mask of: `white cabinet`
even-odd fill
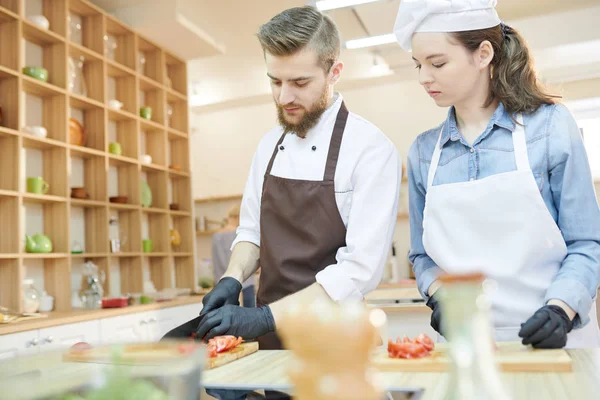
[[[84,342],[94,345],[100,344],[100,321],[98,320],[84,322],[47,328],[39,330],[39,335],[40,351],[46,351],[67,348],[78,342]]]
[[[39,330],[29,331],[0,336],[0,361],[2,361],[19,356],[34,354],[39,352]]]
[[[147,322],[145,319],[145,313],[137,313],[102,319],[100,321],[100,336],[103,344],[112,343],[130,343],[146,341],[147,333]]]

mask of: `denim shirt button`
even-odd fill
[[[470,150],[471,153],[474,153],[475,151],[472,147]]]

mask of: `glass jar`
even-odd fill
[[[41,298],[40,293],[34,286],[34,282],[33,279],[26,279],[22,281],[23,293],[23,313],[34,313],[38,312],[40,305]]]

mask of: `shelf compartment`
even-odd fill
[[[180,288],[189,288],[194,289],[196,285],[197,281],[195,275],[193,256],[188,256],[186,257],[173,257],[174,268],[175,272],[175,287]]]
[[[108,218],[106,208],[92,207],[88,208],[86,207],[72,206],[70,218],[71,226],[71,234],[72,240],[70,250],[71,252],[76,241],[78,241],[84,252],[97,253],[108,253],[109,242],[105,239],[108,237]]]
[[[149,239],[153,241],[153,248],[152,252],[146,253],[142,254],[148,255],[154,253],[165,253],[169,251],[169,232],[168,217],[166,214],[150,213],[144,213],[142,216],[142,237],[145,239]]]
[[[138,121],[133,118],[118,118],[121,116],[119,115],[109,113],[108,132],[109,138],[108,142],[118,142],[121,146],[123,156],[135,160],[138,156],[138,140],[137,136],[138,128]]]
[[[166,86],[171,89],[185,96],[187,95],[187,71],[186,62],[170,54],[165,52],[166,74],[167,77]]]
[[[50,37],[50,35],[40,35],[38,31],[34,31],[26,27],[31,26],[23,21],[23,37],[25,40],[25,51],[24,58],[25,62],[24,66],[40,66],[45,68],[48,73],[48,83],[64,89],[67,87],[67,57],[66,44],[62,41],[56,41],[54,37]]]
[[[49,29],[47,30],[40,28],[33,24],[32,24],[35,28],[48,33],[51,33],[63,40],[67,33],[67,11],[66,0],[50,0],[34,1],[28,0],[24,2],[24,8],[25,22],[30,15],[42,15],[46,17],[49,23]]]
[[[95,56],[90,57],[87,53],[79,50],[73,46],[69,46],[68,66],[74,70],[79,70],[79,64],[82,64],[81,69],[87,93],[83,93],[82,88],[76,89],[73,83],[69,82],[69,92],[80,96],[83,98],[87,97],[96,101],[103,105],[105,99],[104,86],[104,63],[102,59]]]
[[[168,127],[184,133],[188,132],[188,108],[187,101],[183,100],[178,100],[180,101],[168,102],[167,113],[172,112],[168,120]]]
[[[100,151],[104,151],[106,147],[105,132],[105,116],[104,110],[101,106],[94,102],[85,101],[77,97],[71,96],[69,100],[70,104],[70,117],[78,121],[82,126],[85,132],[85,147]]]
[[[134,293],[143,293],[143,271],[141,259],[138,255],[133,257],[123,257],[119,258],[120,281],[121,285],[120,290],[121,294]]]
[[[139,107],[151,107],[151,117],[149,120],[162,126],[165,122],[165,97],[164,90],[154,83],[148,80],[140,79],[139,82],[140,87],[139,96]],[[140,113],[140,119],[148,121],[142,117]]]
[[[46,149],[27,148],[28,143],[24,143],[25,149],[25,178],[23,182],[24,192],[27,192],[26,180],[30,177],[42,177],[49,185],[48,195],[62,198],[66,198],[69,192],[68,183],[67,152],[66,148],[54,146]]]
[[[21,234],[19,231],[19,199],[16,197],[0,195],[0,226],[5,227],[2,229],[10,229],[17,230],[10,234],[4,234],[0,235],[0,253],[19,253],[19,245],[21,238]]]
[[[168,201],[167,188],[167,174],[165,171],[151,170],[146,167],[142,167],[145,169],[142,172],[142,180],[146,180],[151,190],[152,194],[152,202],[151,207],[163,209],[168,209],[169,205]]]
[[[23,35],[25,39],[33,43],[41,45],[49,45],[57,43],[64,43],[64,38],[50,30],[44,29],[25,19],[22,22]],[[49,26],[52,28],[52,25]]]
[[[181,242],[179,246],[170,246],[173,253],[189,253],[193,251],[193,234],[192,221],[191,217],[187,216],[182,216],[170,215],[171,224],[171,228],[177,230],[181,238]]]
[[[2,135],[0,138],[0,190],[19,191],[19,168],[15,168],[20,164],[20,153],[19,138],[17,137],[6,135]],[[16,222],[14,226],[18,226],[18,220]],[[10,226],[8,225],[0,225],[1,226]],[[0,252],[4,252],[1,249]]]
[[[110,293],[110,268],[108,268],[108,259],[105,254],[99,253],[88,253],[86,254],[75,254],[71,255],[71,279],[72,291],[79,291],[83,285],[87,285],[87,279],[84,279],[83,271],[83,267],[86,262],[89,261],[95,264],[105,275],[105,280],[103,286],[104,292],[104,296],[108,297]]]
[[[0,11],[0,36],[2,39],[2,46],[0,49],[0,65],[1,65],[14,70],[19,70],[19,22],[15,16],[10,15],[6,12]],[[0,1],[0,6],[4,3],[8,3],[4,0]]]
[[[169,180],[169,186],[167,192],[169,203],[175,203],[179,205],[179,211],[190,212],[191,210],[191,191],[190,178],[186,177],[176,176],[174,180],[173,176]]]
[[[69,0],[69,19],[68,24],[69,40],[86,48],[98,54],[104,55],[104,19],[103,14],[86,2],[79,0]]]
[[[149,258],[149,266],[150,278],[154,285],[158,291],[169,288],[173,288],[172,275],[172,265],[169,261],[169,258],[165,256],[159,257],[153,257]]]
[[[71,205],[73,206],[77,206],[89,208],[94,207],[106,207],[107,203],[103,201],[85,200],[81,199],[71,198]]]
[[[67,253],[70,247],[70,243],[68,243],[69,233],[69,227],[64,225],[69,219],[68,208],[66,202],[45,202],[40,204],[31,199],[24,197],[23,202],[25,226],[25,234],[31,235],[42,233],[48,236],[52,242],[53,248],[52,253],[42,254],[38,254],[32,253],[31,255],[35,257],[55,257],[56,254]],[[27,253],[23,256],[28,256],[31,254]]]
[[[70,187],[83,187],[89,197],[87,200],[102,202],[107,200],[107,186],[106,161],[104,156],[100,156],[80,151],[75,148],[70,150]]]
[[[140,155],[147,154],[152,157],[152,164],[165,167],[167,159],[166,148],[167,140],[165,131],[161,129],[147,129],[143,126],[140,141],[141,146],[140,151]]]
[[[105,38],[105,55],[108,59],[113,60],[131,69],[135,70],[136,66],[136,55],[135,51],[136,43],[136,38],[135,33],[117,20],[110,16],[106,16],[105,21],[105,27],[106,31]],[[111,37],[114,38],[116,45],[116,49],[112,52],[108,48],[112,42]],[[111,56],[114,52],[114,58]]]
[[[108,195],[109,197],[120,196],[127,196],[128,200],[127,204],[140,206],[140,176],[138,168],[138,165],[115,158],[112,155],[109,160]]]
[[[160,48],[149,41],[138,36],[138,54],[137,61],[138,72],[144,76],[149,78],[161,84],[163,83],[163,77],[165,73],[164,68],[163,53]]]
[[[135,115],[138,113],[137,97],[135,96],[136,90],[136,76],[133,74],[122,68],[108,64],[107,69],[108,76],[107,83],[107,100],[111,100],[115,99],[123,103],[122,110],[126,111]]]
[[[170,139],[168,142],[168,146],[169,158],[168,162],[169,166],[169,170],[175,174],[179,173],[177,172],[189,173],[189,167],[190,163],[189,156],[189,140],[177,137],[178,138],[174,140]],[[174,166],[179,168],[171,168]]]
[[[47,138],[56,140],[66,142],[67,126],[67,107],[66,96],[62,93],[55,90],[49,85],[24,77],[23,82],[23,87],[25,94],[25,126],[44,126],[47,130]]]
[[[34,278],[34,285],[40,292],[44,290],[50,295],[54,297],[54,311],[64,312],[71,310],[71,279],[69,259],[65,253],[61,257],[47,258],[26,258],[23,263],[25,277]]]
[[[139,253],[141,250],[141,216],[139,210],[117,209],[110,208],[109,212],[108,227],[109,249],[111,256],[117,256],[122,253]],[[110,241],[116,239],[120,240],[120,251],[111,245]]]
[[[23,277],[22,274],[22,270],[19,266],[19,260],[15,259],[0,259],[0,304],[9,308],[9,309],[21,311],[22,307],[22,289],[21,291]]]

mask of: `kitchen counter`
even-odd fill
[[[513,400],[528,400],[533,399],[556,400],[574,399],[579,400],[598,399],[600,391],[600,349],[576,349],[568,351],[573,360],[573,373],[502,373],[503,379]],[[289,385],[284,369],[292,354],[287,351],[259,351],[259,352],[235,362],[204,373],[203,381],[206,386],[217,387],[284,387]],[[448,383],[448,373],[393,373],[387,372],[382,374],[384,385],[389,389],[396,387],[423,388],[425,392],[421,400],[443,400],[445,393],[445,388]]]
[[[600,349],[567,350],[573,359],[573,372],[567,373],[503,373],[503,380],[513,400],[530,399],[558,400],[573,399],[580,400],[597,399],[600,392]],[[254,388],[278,389],[289,387],[289,382],[286,376],[285,369],[291,358],[290,351],[260,351],[254,354],[213,370],[205,371],[202,379],[205,387]],[[15,376],[25,376],[29,373],[40,376],[69,377],[73,372],[87,369],[107,367],[99,364],[77,363],[63,362],[59,353],[53,352],[27,357],[23,357],[0,363],[0,377],[10,379]],[[425,389],[422,400],[443,400],[449,375],[445,373],[391,373],[387,372],[382,374],[383,382],[387,389],[400,388]],[[1,391],[0,399],[4,399]]]
[[[166,308],[198,303],[202,301],[203,296],[182,296],[172,300],[143,305],[137,305],[121,308],[113,308],[89,310],[87,309],[79,309],[68,312],[51,312],[46,314],[47,316],[43,318],[38,318],[20,321],[14,323],[0,324],[0,336],[3,335],[15,333],[61,325],[117,316],[144,312]]]

